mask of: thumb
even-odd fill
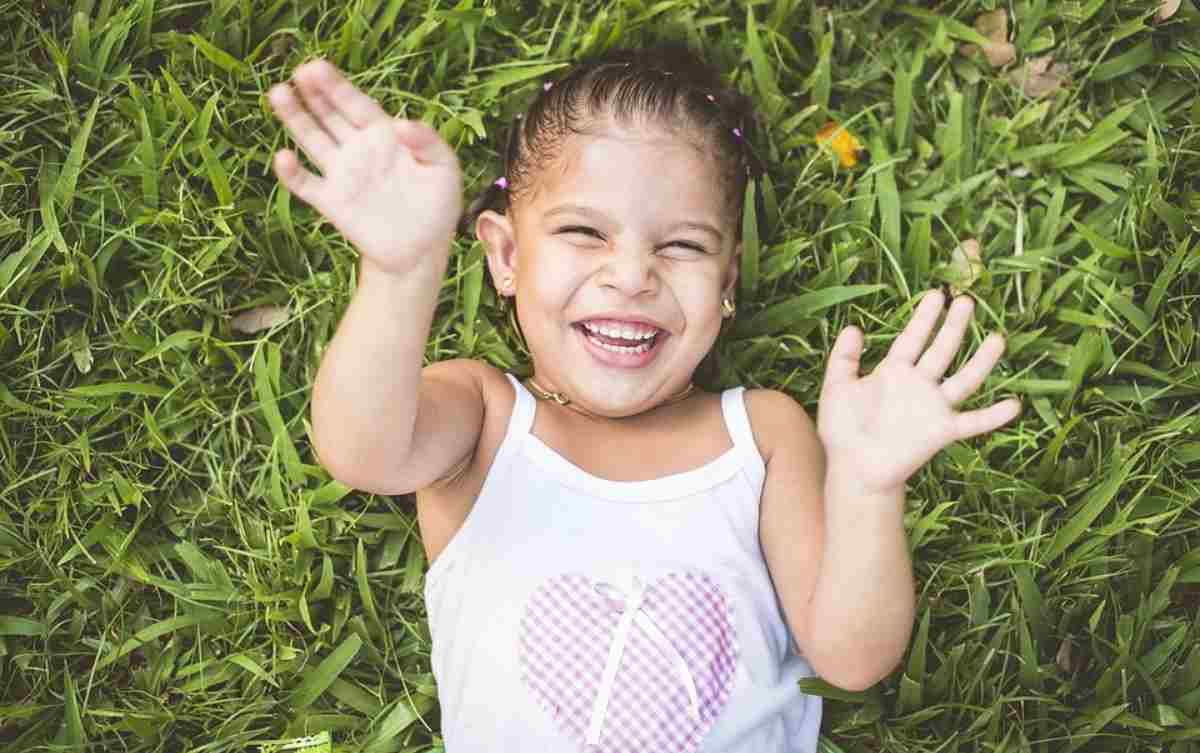
[[[858,378],[859,372],[860,358],[863,342],[861,331],[851,325],[841,331],[836,339],[830,355],[826,372],[825,383],[831,383],[835,384],[852,381]]]
[[[457,165],[457,157],[449,146],[433,127],[420,120],[396,119],[395,124],[395,131],[399,139],[412,153],[414,159],[423,164]]]

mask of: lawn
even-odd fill
[[[861,694],[806,680],[807,691],[825,696],[823,751],[1099,753],[1118,751],[1200,753],[1200,105],[1200,13],[1193,3],[1108,0],[914,2],[672,2],[433,4],[416,0],[0,0],[0,751],[257,751],[264,742],[329,732],[336,751],[442,750],[422,595],[425,562],[410,498],[362,494],[331,480],[311,450],[308,400],[320,357],[355,289],[357,254],[326,222],[280,188],[268,168],[273,151],[290,144],[263,95],[306,57],[328,56],[391,112],[432,122],[460,154],[470,199],[501,172],[497,153],[508,125],[553,71],[590,51],[680,34],[702,48],[765,113],[755,146],[769,170],[751,203],[736,325],[719,343],[720,368],[706,385],[783,388],[814,413],[831,340],[849,323],[868,333],[863,368],[871,369],[909,318],[915,295],[937,284],[971,291],[978,306],[955,371],[993,328],[1007,335],[1008,351],[965,410],[1020,395],[1025,414],[998,432],[949,447],[909,480],[907,522],[919,595],[911,650],[892,676]],[[454,247],[426,358],[476,357],[521,372],[527,358],[485,275],[479,245],[464,237]],[[825,137],[832,122],[863,147],[838,156]]]

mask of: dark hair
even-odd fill
[[[726,191],[727,206],[735,227],[735,242],[741,240],[741,220],[746,182],[762,175],[762,164],[750,147],[761,127],[751,99],[723,82],[720,74],[683,43],[669,41],[642,48],[618,48],[575,63],[565,75],[537,94],[524,116],[518,115],[509,132],[503,156],[506,187],[491,184],[470,205],[460,221],[460,233],[472,232],[478,215],[488,209],[507,211],[513,197],[535,190],[536,175],[556,158],[569,134],[586,134],[595,122],[609,114],[622,124],[648,123],[700,137],[704,145],[710,146]]]

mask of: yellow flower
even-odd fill
[[[840,164],[844,167],[854,167],[860,160],[860,153],[864,151],[862,143],[851,133],[836,122],[829,122],[816,133],[816,140],[818,144],[828,146],[838,156]]]

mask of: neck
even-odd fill
[[[531,392],[538,398],[550,402],[554,402],[596,420],[617,420],[630,417],[619,417],[615,419],[593,413],[578,405],[565,393],[544,387],[537,381],[536,377],[529,377],[525,381]],[[686,387],[643,413],[683,400],[694,390],[694,384],[689,382]]]

